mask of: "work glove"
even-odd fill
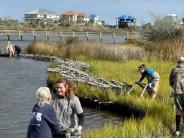
[[[140,84],[140,81],[138,80],[135,81],[136,84]]]
[[[81,134],[82,128],[83,127],[79,125],[77,129],[75,130],[77,131],[80,136]]]
[[[146,87],[151,88],[152,88],[152,84],[150,83],[146,84],[149,86]]]
[[[69,132],[74,133],[75,132],[75,128],[71,128],[70,127]]]

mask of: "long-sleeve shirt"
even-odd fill
[[[40,107],[36,104],[33,108],[32,113],[32,117],[31,119],[28,127],[27,138],[52,138],[52,133],[58,133],[62,131],[62,127],[60,126],[59,122],[56,117],[56,113],[52,105],[46,104],[42,107]]]
[[[157,72],[156,72],[151,68],[146,68],[144,72],[143,72],[141,77],[139,81],[141,82],[141,81],[146,77],[148,81],[148,83],[150,83],[154,81],[159,80],[159,77]]]
[[[67,99],[63,97],[64,98],[60,98],[56,95],[55,94],[53,102],[53,106],[56,110],[57,118],[58,118],[60,123],[64,128],[64,129],[71,128],[77,128],[79,124],[80,125],[83,125],[84,120],[83,111],[81,104],[78,97],[76,96],[71,97],[70,100],[67,100]]]

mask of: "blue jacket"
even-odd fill
[[[46,104],[42,107],[40,107],[36,104],[33,108],[32,113],[32,117],[31,119],[28,127],[27,138],[52,138],[52,133],[58,133],[62,130],[56,117],[56,114],[54,109],[52,105]]]
[[[150,83],[159,79],[157,75],[157,74],[154,69],[150,68],[146,68],[144,72],[143,71],[142,76],[139,81],[141,82],[145,77],[147,78],[148,82],[149,83]]]

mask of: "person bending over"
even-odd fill
[[[137,82],[136,80],[136,83],[140,83],[146,76],[148,82],[148,86],[149,90],[148,93],[150,97],[155,98],[159,87],[159,79],[160,79],[159,75],[155,70],[151,68],[148,68],[143,64],[138,67],[138,71],[140,72],[142,76],[141,77]]]

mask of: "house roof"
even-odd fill
[[[129,19],[127,20],[136,19],[134,17],[127,15],[123,15],[116,18],[117,19],[122,19],[126,20]]]
[[[36,9],[26,13],[27,14],[37,14],[41,15],[50,14],[56,14],[56,13],[46,9],[43,9],[39,8],[41,9]]]
[[[90,18],[93,19],[99,15],[93,14],[92,15],[91,13]]]
[[[80,12],[72,11],[67,11],[60,14],[61,15],[68,15],[66,16],[72,15],[85,16],[88,14]]]

